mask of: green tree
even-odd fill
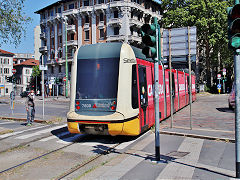
[[[40,77],[41,73],[41,71],[39,69],[39,65],[35,66],[33,66],[32,75],[32,77],[37,77],[35,76]]]
[[[32,85],[30,86],[34,85],[35,89],[35,91],[36,93],[39,88],[37,87],[40,87],[41,73],[40,69],[39,71],[39,66],[37,65],[38,66],[33,66],[32,73],[32,75],[30,76],[32,76],[30,84]]]
[[[26,30],[26,26],[31,20],[31,18],[26,16],[23,10],[25,0],[0,0],[0,47],[2,43],[8,43],[15,44],[16,47],[21,41],[21,37],[25,36]]]
[[[231,53],[228,49],[227,24],[227,15],[226,8],[233,5],[233,1],[219,0],[163,0],[162,6],[163,10],[162,27],[167,28],[173,28],[191,26],[197,26],[197,43],[199,54],[205,69],[203,73],[205,72],[204,78],[207,82],[208,87],[211,87],[211,71],[219,65],[219,61],[221,62],[221,66],[232,66],[229,63],[232,57]]]

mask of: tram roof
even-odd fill
[[[123,43],[118,42],[115,42],[111,43],[100,43],[87,45],[81,46],[78,52],[77,60],[78,59],[89,59],[108,58],[119,58],[120,56],[120,51]],[[146,59],[145,55],[143,54],[141,49],[131,46],[131,47],[133,50],[136,57],[137,58],[149,61],[152,61],[152,59],[148,58]]]

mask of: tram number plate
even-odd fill
[[[91,104],[82,104],[82,107],[85,108],[91,108]]]

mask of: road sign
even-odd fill
[[[218,84],[217,87],[217,89],[221,89],[221,84]]]
[[[221,74],[217,74],[217,79],[221,79]]]
[[[175,28],[171,29],[171,37],[169,37],[169,31],[168,29],[164,29],[163,32],[163,56],[165,57],[169,56],[169,42],[171,45],[171,56],[184,56],[189,55],[188,40],[188,34],[190,35],[189,40],[190,38],[190,54],[192,55],[196,55],[197,41],[196,34],[197,36],[197,31],[195,26],[189,28],[189,32],[187,27],[179,28]]]
[[[39,65],[39,70],[44,71],[44,70],[48,70],[48,66],[46,65]]]
[[[66,81],[66,77],[64,77],[63,79],[64,83]]]
[[[0,85],[0,89],[3,89],[4,87],[4,85]]]
[[[12,73],[15,74],[16,73],[16,69],[12,69]]]

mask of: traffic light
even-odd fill
[[[142,53],[148,58],[152,58],[153,59],[157,56],[156,41],[157,43],[156,36],[156,25],[154,24],[144,24],[141,28],[140,33],[142,37],[142,41],[145,45],[146,46],[142,49]]]
[[[238,3],[233,6],[234,7],[229,7],[227,8],[228,16],[228,34],[229,44],[229,48],[232,49],[236,52],[236,49],[240,49],[240,4]]]
[[[14,75],[12,78],[12,83],[16,83],[16,77]]]
[[[8,76],[7,78],[7,82],[12,83],[12,76]]]
[[[59,84],[59,79],[60,78],[56,77],[55,82],[55,84]]]

